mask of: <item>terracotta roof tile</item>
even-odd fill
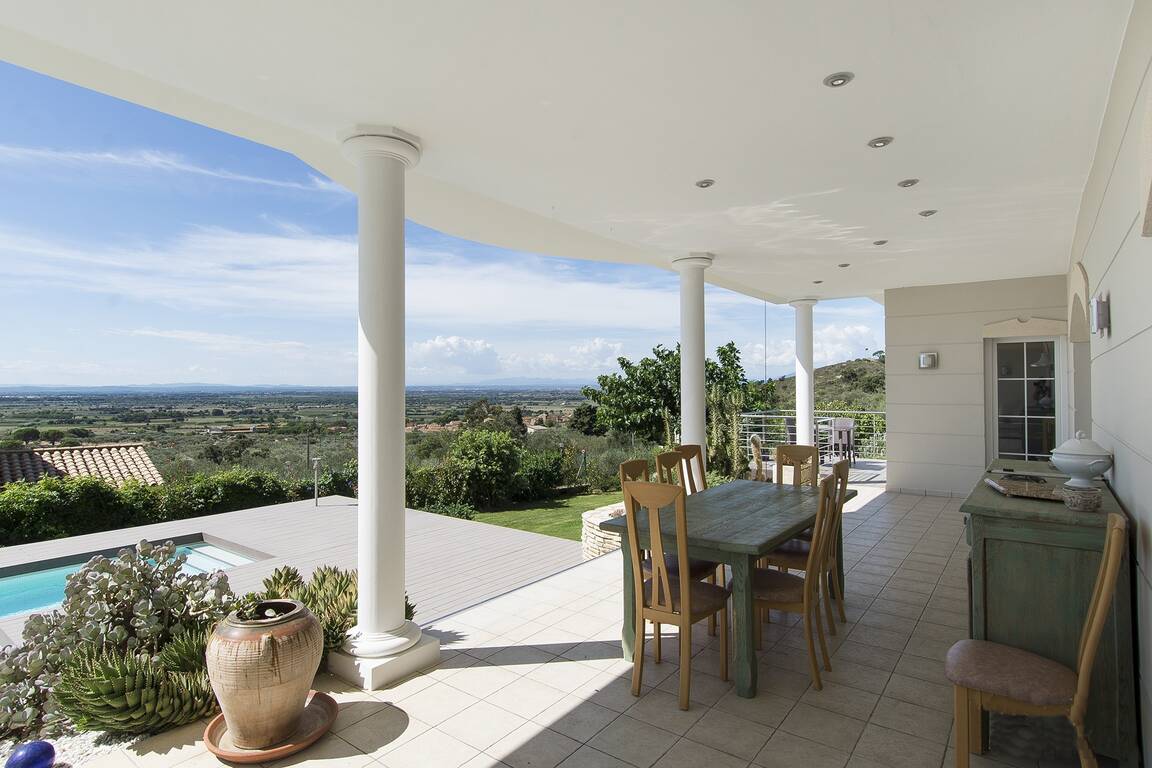
[[[163,479],[140,443],[139,444],[105,445],[39,448],[0,451],[0,486],[20,480],[34,482],[44,476],[96,476],[118,486],[130,479],[153,485],[163,483]]]

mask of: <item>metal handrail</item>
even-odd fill
[[[882,411],[840,410],[816,410],[814,414],[815,444],[819,445],[822,456],[831,456],[833,435],[832,420],[838,418],[851,418],[855,422],[853,440],[857,457],[871,459],[886,459],[886,413]],[[766,451],[776,444],[796,443],[795,409],[770,410],[741,413],[741,434],[744,444],[753,433],[759,437]]]

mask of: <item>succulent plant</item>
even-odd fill
[[[187,672],[169,670],[162,662],[147,655],[121,651],[99,650],[91,646],[86,646],[74,654],[62,669],[54,695],[59,711],[81,730],[98,730],[125,733],[150,733],[194,721],[210,714],[218,708],[202,662],[199,669]],[[185,637],[202,637],[201,633],[185,633]]]
[[[25,622],[22,646],[0,648],[0,736],[58,732],[66,723],[52,693],[65,666],[80,649],[127,653],[156,657],[170,641],[182,636],[185,631],[208,626],[227,613],[235,599],[223,574],[186,574],[181,570],[186,559],[171,542],[158,546],[143,541],[134,548],[124,549],[115,558],[95,557],[68,579],[61,608],[46,614],[34,614]]]

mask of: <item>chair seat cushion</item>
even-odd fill
[[[1022,649],[991,642],[967,639],[955,643],[948,652],[945,661],[945,674],[954,684],[1039,706],[1058,705],[1069,705],[1075,693],[1078,678],[1073,671],[1062,664]]]
[[[725,607],[731,593],[729,589],[719,586],[700,581],[689,582],[691,616],[693,621],[716,613]],[[678,580],[672,580],[670,585],[672,596],[673,610],[682,614],[682,604]],[[644,599],[645,605],[651,605],[652,579],[647,579],[644,583]]]
[[[715,573],[718,565],[714,562],[689,558],[689,577],[694,580],[701,580]],[[679,565],[678,556],[671,554],[665,554],[665,560],[671,575],[679,574]],[[644,559],[641,565],[644,577],[649,579],[652,575],[652,562],[650,557]]]
[[[752,573],[752,591],[754,600],[759,602],[780,603],[799,603],[803,601],[805,578],[775,570],[759,569],[754,569]],[[729,580],[729,590],[734,586]]]

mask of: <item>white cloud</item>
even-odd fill
[[[867,356],[881,346],[873,329],[863,324],[849,325],[827,324],[814,328],[813,349],[814,364],[819,366]],[[746,369],[754,376],[766,362],[769,367],[793,369],[795,358],[795,340],[790,338],[769,341],[767,348],[763,342],[747,342],[741,348],[742,361]]]
[[[194,345],[212,352],[228,354],[249,354],[270,353],[296,358],[306,358],[313,355],[318,351],[309,345],[298,341],[268,340],[244,336],[188,330],[131,329],[133,330],[113,330],[113,334],[163,339]]]
[[[473,339],[457,336],[437,336],[433,338],[411,344],[408,351],[408,367],[412,373],[427,375],[443,374],[456,375],[463,374],[481,376],[487,376],[499,373],[501,369],[499,358],[494,347],[488,342],[482,339]]]
[[[564,350],[536,352],[514,352],[500,357],[505,371],[510,375],[548,378],[589,377],[617,369],[617,359],[623,354],[624,344],[598,337],[567,346]]]
[[[105,167],[193,175],[226,181],[299,191],[332,193],[350,195],[347,189],[325,178],[310,176],[307,182],[292,181],[244,174],[197,165],[173,153],[143,149],[95,152],[18,146],[0,144],[0,165],[52,165],[75,168]]]

